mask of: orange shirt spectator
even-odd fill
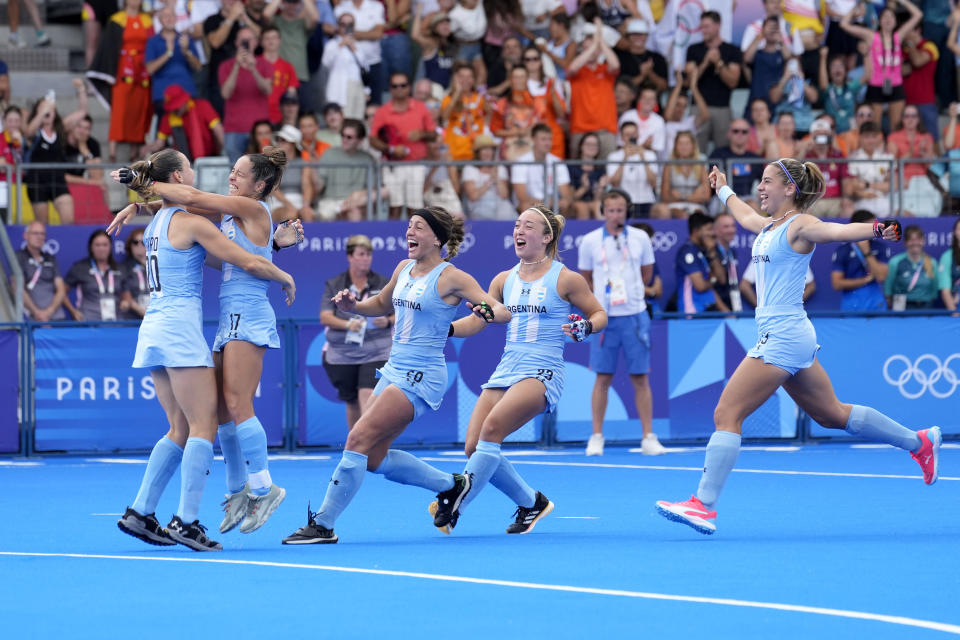
[[[919,112],[916,105],[908,105],[903,112],[902,121],[902,128],[888,135],[887,151],[898,158],[934,158],[935,143],[930,133],[918,131],[919,117]],[[929,164],[913,162],[903,164],[904,184],[908,184],[913,177],[926,174]]]
[[[617,129],[617,113],[613,90],[616,79],[616,72],[611,72],[608,62],[593,66],[584,66],[568,77],[571,86],[570,129],[573,134],[604,130],[616,135]]]
[[[485,100],[475,89],[475,70],[466,62],[457,62],[454,66],[450,93],[444,96],[441,106],[441,117],[446,123],[443,137],[449,148],[451,159],[457,161],[474,159],[473,142],[477,137],[485,132],[488,106]]]

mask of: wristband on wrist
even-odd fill
[[[283,248],[277,244],[277,242],[274,238],[272,242],[272,247],[274,251],[279,251]]]
[[[725,207],[729,198],[735,194],[731,187],[727,185],[723,185],[717,192],[718,197],[721,201]]]
[[[450,323],[448,331],[448,338],[450,337],[454,337],[454,327],[453,323]]]

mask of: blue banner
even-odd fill
[[[713,413],[725,384],[757,339],[754,319],[726,319],[654,320],[651,325],[651,363],[649,379],[653,401],[653,430],[661,439],[694,440],[709,438],[714,430]],[[562,441],[584,441],[589,435],[592,427],[590,395],[596,375],[587,368],[589,352],[586,346],[569,344],[564,352],[567,365],[567,388],[576,392],[566,392],[560,401],[557,424],[557,440]],[[642,431],[635,404],[635,393],[622,356],[611,387],[604,422],[604,434],[607,441],[641,439]],[[781,388],[743,423],[743,436],[750,438],[794,438],[797,432],[797,407]]]
[[[20,451],[20,434],[18,417],[20,409],[20,370],[19,357],[20,333],[15,330],[0,330],[0,367],[6,374],[0,378],[0,453],[14,453]]]
[[[279,286],[271,286],[270,293],[278,318],[316,318],[319,314],[319,302],[326,280],[346,270],[346,240],[351,235],[361,233],[370,236],[374,247],[373,270],[389,277],[399,261],[407,257],[404,221],[352,223],[311,223],[305,225],[307,241],[295,249],[288,249],[275,254],[276,263],[295,277],[298,289],[296,302],[290,307],[285,306]],[[512,243],[513,224],[509,222],[478,221],[468,222],[466,236],[454,264],[473,275],[485,288],[497,273],[512,266],[516,261]],[[655,232],[653,244],[663,286],[662,306],[673,294],[676,287],[674,261],[678,247],[688,238],[687,223],[681,220],[650,220]],[[61,271],[65,274],[73,262],[86,256],[88,236],[98,227],[86,226],[63,227],[56,226],[48,228],[48,239],[45,249],[57,256]],[[839,244],[820,246],[812,256],[811,267],[816,277],[817,291],[806,305],[809,310],[834,310],[840,308],[840,293],[831,288],[830,279],[832,253]],[[910,219],[926,231],[926,251],[936,258],[949,247],[953,218]],[[561,259],[570,267],[576,270],[578,245],[582,236],[600,226],[602,222],[570,220],[561,239]],[[208,268],[205,273],[204,314],[206,318],[218,318],[219,272]],[[743,269],[747,263],[754,236],[740,229],[733,243]],[[21,246],[22,226],[8,228],[16,246]],[[123,260],[123,237],[114,242],[114,255]],[[901,243],[894,251],[903,251]]]
[[[429,412],[410,424],[396,440],[396,444],[446,444],[464,441],[471,413],[481,391],[481,385],[487,381],[498,363],[504,344],[504,327],[492,325],[481,333],[468,339],[456,338],[448,340],[445,348],[448,376],[448,386],[439,410]],[[297,445],[342,447],[346,440],[345,404],[338,400],[336,391],[330,382],[322,364],[323,349],[325,338],[323,326],[311,325],[298,326],[299,351],[297,379],[305,382],[300,386],[298,431],[296,439]],[[535,442],[540,440],[542,431],[542,415],[507,438],[507,442]],[[469,366],[460,367],[461,362],[469,362]]]
[[[101,325],[93,327],[36,328],[33,332],[35,363],[35,451],[108,451],[151,448],[170,426],[157,398],[149,370],[131,367],[137,339],[138,327]],[[263,423],[271,446],[283,445],[283,350],[267,350],[260,387],[254,402],[255,410]],[[206,337],[211,344],[217,326],[208,323],[203,329]]]
[[[935,425],[940,426],[945,434],[960,434],[960,322],[951,317],[915,317],[911,318],[822,318],[813,320],[822,349],[817,356],[831,378],[837,397],[843,402],[870,406],[912,429],[920,429]],[[815,437],[846,437],[845,432],[822,427],[811,420],[811,435]]]

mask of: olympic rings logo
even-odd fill
[[[883,367],[883,375],[887,383],[898,388],[902,396],[908,399],[917,399],[928,391],[936,398],[943,399],[952,396],[960,384],[960,353],[954,353],[941,362],[937,356],[929,353],[919,356],[913,363],[904,355],[893,355],[888,358]]]
[[[668,251],[677,244],[678,240],[677,234],[675,232],[671,231],[664,232],[656,231],[651,239],[653,249],[657,252],[664,252]]]

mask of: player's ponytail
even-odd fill
[[[410,216],[416,215],[422,217],[428,224],[441,243],[447,247],[448,254],[443,260],[448,261],[457,255],[460,246],[465,236],[463,220],[452,215],[442,207],[430,206],[413,212]]]
[[[167,148],[150,155],[147,159],[133,163],[130,168],[136,175],[130,183],[129,188],[145,199],[150,199],[156,195],[151,185],[155,182],[170,183],[173,172],[183,170],[183,157],[181,153],[171,148]]]
[[[812,162],[803,163],[790,158],[783,158],[771,164],[779,167],[784,173],[783,184],[794,184],[795,190],[794,203],[800,211],[807,211],[823,196],[826,186],[824,177],[818,166]]]
[[[280,147],[266,146],[262,153],[246,155],[251,163],[251,173],[255,184],[263,180],[264,184],[263,191],[257,194],[259,200],[265,200],[272,192],[278,188],[282,180],[284,169],[288,162],[285,152]]]
[[[546,248],[546,255],[553,259],[557,259],[558,255],[559,239],[564,228],[566,220],[562,215],[556,213],[544,204],[538,203],[529,208],[539,213],[544,218],[544,233],[549,233],[552,237]]]

